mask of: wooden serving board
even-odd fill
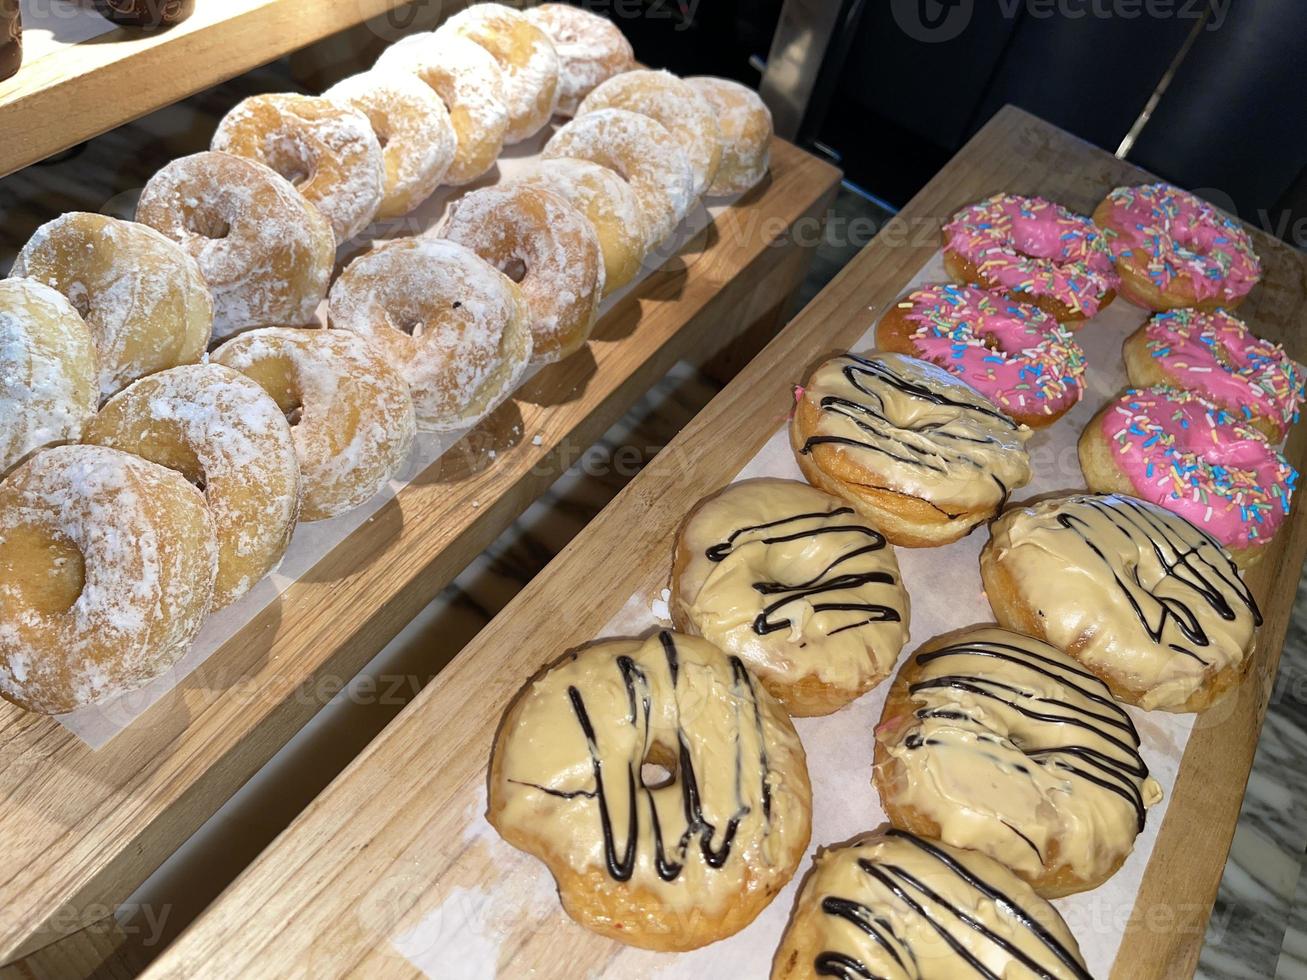
[[[0,701],[0,847],[6,861],[0,877],[0,963],[8,962],[104,917],[205,821],[411,619],[679,359],[707,360],[788,301],[801,282],[840,174],[833,167],[778,139],[768,180],[732,205],[602,318],[585,350],[537,374],[516,396],[409,484],[113,741],[95,753],[56,722]]]
[[[18,73],[0,85],[0,176],[4,176],[143,115],[374,17],[378,39],[427,18],[420,3],[410,11],[406,0],[200,0],[192,17],[165,32],[118,27],[96,15],[89,0],[21,0],[24,29],[24,62]]]
[[[147,976],[334,975],[409,976],[418,971],[393,943],[440,910],[436,931],[458,938],[492,922],[501,940],[475,962],[442,960],[440,948],[427,950],[434,975],[521,976],[644,976],[654,968],[649,955],[588,933],[567,921],[547,885],[525,898],[537,914],[519,917],[520,903],[495,905],[497,881],[546,879],[532,858],[507,851],[480,819],[492,739],[505,707],[528,675],[567,649],[598,636],[632,595],[656,595],[668,575],[674,531],[694,502],[730,480],[770,437],[788,412],[792,386],[817,362],[854,342],[938,248],[940,224],[960,206],[999,191],[1044,195],[1087,213],[1113,186],[1146,180],[1147,174],[1010,106],[999,113],[817,298],[442,673],[155,964]],[[1173,977],[1192,973],[1232,835],[1307,543],[1307,523],[1299,500],[1287,526],[1249,578],[1267,617],[1253,670],[1239,693],[1194,727],[1165,820],[1113,970],[1115,978]],[[1243,310],[1261,333],[1286,343],[1297,358],[1307,353],[1298,327],[1307,292],[1307,260],[1279,241],[1256,235],[1267,276]],[[1286,450],[1296,465],[1307,463],[1307,427],[1298,426]]]

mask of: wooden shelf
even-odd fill
[[[0,847],[9,869],[0,881],[0,963],[7,963],[105,916],[208,818],[445,586],[679,359],[707,360],[792,295],[806,272],[819,225],[840,178],[834,167],[777,140],[770,180],[734,204],[604,316],[584,351],[544,369],[513,399],[433,464],[105,748],[95,753],[55,722],[0,701]]]
[[[0,84],[0,177],[13,172],[162,107],[364,21],[406,5],[405,0],[198,0],[194,15],[170,30],[153,32],[117,27],[97,15],[89,5],[67,0],[22,0],[24,30],[24,63],[16,75]]]
[[[937,249],[940,223],[958,207],[1001,189],[1043,194],[1086,212],[1113,186],[1145,179],[1144,173],[1012,107],[1003,110],[834,281],[662,453],[668,463],[647,468],[446,669],[147,972],[147,976],[239,977],[253,971],[276,975],[304,969],[315,975],[410,976],[417,971],[390,943],[439,908],[449,941],[476,948],[478,964],[495,962],[504,976],[645,975],[666,962],[570,925],[543,885],[528,914],[494,905],[496,882],[546,879],[538,861],[478,836],[492,739],[505,707],[527,677],[568,648],[597,636],[634,594],[654,596],[666,580],[674,532],[692,503],[731,479],[775,431],[794,382],[829,350],[847,348],[869,327],[872,310],[890,303]],[[1130,929],[1116,959],[1115,977],[1175,977],[1192,973],[1232,835],[1307,546],[1307,521],[1300,496],[1289,523],[1248,579],[1267,617],[1248,684],[1194,728],[1131,922],[1167,924]],[[1267,276],[1240,312],[1301,359],[1307,350],[1299,323],[1307,279],[1307,260],[1282,243],[1257,234]],[[1299,425],[1286,450],[1300,468],[1307,459],[1307,426]],[[502,929],[500,952],[477,945],[482,928]],[[438,973],[443,943],[428,948]]]

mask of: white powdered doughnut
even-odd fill
[[[585,160],[560,157],[540,161],[531,173],[520,179],[520,183],[545,187],[561,195],[588,219],[596,232],[604,260],[604,294],[609,294],[629,282],[638,272],[645,255],[645,245],[648,238],[646,219],[634,190],[611,169]]]
[[[700,92],[688,83],[666,71],[634,70],[618,74],[603,83],[584,99],[577,111],[578,118],[596,110],[612,108],[629,110],[652,118],[672,133],[685,153],[693,174],[693,193],[696,198],[703,195],[714,179],[720,163],[722,146],[715,112]]]
[[[201,487],[215,524],[220,552],[213,604],[215,611],[234,601],[280,563],[295,527],[300,509],[300,475],[290,428],[277,403],[252,379],[216,363],[179,366],[141,379],[110,400],[86,427],[85,441],[132,453],[174,470]]]
[[[347,331],[267,328],[240,335],[216,350],[211,358],[256,380],[289,417],[302,478],[303,498],[301,520],[312,521],[334,517],[362,504],[378,493],[405,462],[417,431],[408,385],[382,354],[358,336]]]
[[[588,160],[613,170],[632,187],[646,216],[650,248],[667,238],[695,204],[694,175],[680,142],[664,126],[647,116],[626,109],[597,109],[564,125],[550,140],[541,155],[546,159],[564,157]]]
[[[580,103],[592,90],[612,76],[631,69],[636,64],[631,44],[612,21],[587,10],[562,3],[544,3],[523,12],[525,17],[551,37],[560,62],[558,113],[565,116],[574,116]]]
[[[387,242],[354,260],[335,283],[330,294],[331,327],[364,335],[402,374],[410,386],[419,429],[446,431],[474,424],[503,402],[521,381],[532,355],[531,311],[521,290],[514,282],[468,248],[451,241],[432,238],[413,238]]]
[[[443,179],[448,185],[462,185],[475,180],[493,168],[503,148],[509,121],[509,112],[504,100],[504,74],[498,63],[485,49],[462,36],[451,34],[422,33],[408,36],[385,51],[376,64],[376,69],[391,68],[409,71],[434,90],[447,107],[456,135],[457,148],[454,159]]]
[[[324,98],[347,104],[367,116],[382,146],[385,181],[383,198],[376,217],[384,219],[406,215],[428,198],[440,183],[454,160],[457,150],[457,136],[447,108],[435,91],[408,71],[396,69],[378,69],[344,79],[324,93]]]
[[[453,35],[465,37],[486,49],[497,61],[504,73],[504,100],[509,112],[509,122],[505,141],[510,144],[519,142],[535,134],[550,121],[558,101],[559,60],[550,37],[519,12],[497,3],[484,3],[474,5],[452,16],[436,33],[440,36]]]
[[[234,107],[221,121],[213,137],[211,150],[226,152],[264,163],[293,183],[330,221],[338,245],[361,233],[373,220],[383,199],[384,170],[381,146],[366,115],[352,108],[323,98],[286,93],[251,96]]]
[[[73,303],[91,331],[99,365],[99,392],[107,397],[139,377],[179,364],[198,361],[209,343],[213,320],[213,301],[197,263],[178,245],[149,226],[94,213],[68,213],[38,228],[15,261],[13,275],[34,278],[60,291]]]
[[[335,242],[330,224],[288,181],[263,164],[225,153],[204,152],[170,162],[147,183],[137,207],[137,219],[178,242],[196,260],[214,298],[214,339],[220,340],[244,329],[269,324],[302,324],[310,322],[327,289],[335,258]]]
[[[0,484],[0,695],[30,710],[46,714],[63,713],[131,691],[170,668],[190,646],[209,611],[218,562],[214,525],[201,494],[178,473],[130,454],[98,446],[59,446],[38,452]]]
[[[99,397],[95,354],[90,331],[64,295],[35,280],[15,278],[0,280],[0,478],[34,450],[57,443],[79,440],[83,422],[93,414]]]
[[[721,161],[714,179],[706,192],[709,196],[721,196],[744,192],[756,185],[766,174],[769,166],[773,127],[770,110],[754,90],[728,79],[698,75],[684,80],[702,94],[716,113],[722,147]]]
[[[596,234],[589,221],[564,198],[551,190],[511,182],[472,191],[454,203],[439,234],[473,250],[490,264],[518,280],[530,309],[534,360],[545,362],[560,360],[583,346],[595,323],[604,285],[603,259]]]

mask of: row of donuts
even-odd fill
[[[908,637],[910,602],[881,512],[815,478],[831,471],[821,451],[835,446],[889,485],[927,459],[940,479],[987,481],[1005,454],[1025,451],[1002,440],[1017,427],[974,389],[932,364],[896,353],[839,356],[814,370],[801,395],[837,426],[808,428],[800,406],[790,429],[796,458],[810,484],[767,478],[733,483],[692,508],[675,539],[668,606],[675,629],[642,640],[601,641],[571,652],[533,677],[508,709],[493,748],[487,818],[507,841],[546,862],[568,913],[585,927],[636,946],[688,950],[732,934],[752,921],[796,871],[810,839],[812,793],[803,748],[788,716],[830,714],[890,678]],[[1235,562],[1215,540],[1173,512],[1125,495],[1076,493],[1011,508],[993,525],[980,568],[997,626],[969,627],[925,642],[897,669],[875,732],[871,776],[891,826],[819,852],[773,962],[773,977],[895,976],[893,963],[912,959],[924,977],[943,977],[979,962],[994,975],[1087,976],[1074,939],[1045,899],[1095,888],[1120,868],[1162,792],[1141,755],[1139,733],[1118,699],[1147,708],[1200,711],[1242,678],[1262,618]]]
[[[556,152],[514,186],[471,192],[442,227],[446,237],[387,241],[352,262],[331,289],[329,331],[257,324],[306,323],[321,299],[335,251],[326,216],[287,179],[260,161],[213,150],[168,165],[144,189],[135,222],[82,213],[66,215],[38,229],[0,289],[0,354],[5,366],[0,414],[10,423],[0,440],[0,543],[7,551],[0,589],[10,627],[0,637],[0,694],[30,710],[60,714],[131,690],[165,670],[187,649],[207,616],[239,597],[279,563],[297,523],[334,517],[363,503],[388,483],[407,458],[417,429],[452,429],[477,421],[511,393],[532,360],[563,356],[551,341],[559,316],[532,308],[532,295],[484,258],[492,249],[506,268],[521,254],[555,266],[554,286],[586,303],[569,350],[585,340],[597,307],[604,260],[612,259],[614,284],[634,276],[645,256],[647,228],[639,185],[598,164]],[[739,139],[721,147],[716,124],[698,144],[720,146],[725,183],[757,180],[765,173],[771,121],[750,92]],[[593,115],[635,116],[642,131],[619,149],[602,139],[606,153],[689,166],[660,123],[627,110],[603,109]],[[328,151],[333,124],[327,121],[308,143],[279,136],[263,145],[303,165],[315,184],[343,171]],[[486,241],[534,206],[533,233],[514,243]],[[548,254],[568,234],[588,247],[581,264],[565,249]],[[658,85],[697,90],[663,73],[645,72]],[[722,81],[729,103],[739,109],[743,87]],[[569,279],[578,263],[589,280],[573,289]],[[432,35],[409,41],[411,52],[425,51]],[[638,235],[626,253],[605,246]],[[205,357],[212,336],[225,341]],[[131,542],[154,543],[133,555]]]
[[[548,864],[568,914],[590,929],[635,945],[672,950],[695,948],[743,929],[792,876],[809,842],[812,794],[801,744],[785,717],[835,711],[888,678],[908,637],[909,603],[891,545],[945,544],[996,517],[1030,476],[1026,427],[969,383],[950,345],[926,361],[895,350],[834,356],[797,388],[789,435],[807,485],[768,479],[736,482],[694,507],[676,537],[669,605],[675,629],[641,641],[604,641],[570,653],[532,679],[509,708],[493,749],[488,817],[504,838]],[[1009,508],[991,526],[980,573],[997,626],[970,627],[926,642],[897,671],[875,732],[872,778],[891,826],[819,852],[773,961],[773,978],[985,975],[1088,976],[1072,935],[1046,899],[1097,887],[1122,865],[1161,791],[1140,754],[1140,736],[1118,700],[1147,709],[1201,711],[1237,685],[1247,670],[1262,617],[1229,549],[1178,512],[1123,492],[1065,494]],[[888,311],[878,335],[905,334],[902,311],[935,300],[921,323],[993,337],[986,322],[1015,301],[989,285],[941,285]],[[1288,384],[1272,385],[1209,341],[1196,341],[1246,403],[1265,393],[1288,428],[1302,399],[1301,370],[1270,344],[1264,355]],[[1125,344],[1127,351],[1160,325],[1232,319],[1227,313],[1185,309],[1155,317]],[[1037,374],[1027,363],[1010,390]]]
[[[1307,373],[1278,345],[1258,337],[1227,308],[1238,304],[1260,277],[1260,265],[1245,231],[1196,197],[1164,184],[1115,189],[1089,219],[1045,200],[1002,194],[959,211],[944,227],[944,266],[959,282],[924,285],[905,294],[877,323],[877,346],[934,362],[975,387],[1015,421],[1030,429],[1050,425],[1077,404],[1085,392],[1085,357],[1071,332],[1109,303],[1119,288],[1135,302],[1157,311],[1123,346],[1130,387],[1102,409],[1081,436],[1080,459],[1088,486],[1147,498],[1202,524],[1245,565],[1256,561],[1287,515],[1298,476],[1276,448],[1298,416],[1307,383]],[[918,537],[946,543],[986,516],[962,507],[951,522],[926,514]],[[939,506],[959,503],[925,495]]]

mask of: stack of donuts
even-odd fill
[[[173,161],[147,182],[132,222],[83,212],[64,215],[37,230],[0,288],[0,693],[28,710],[55,715],[107,700],[148,682],[178,661],[210,614],[235,601],[278,565],[299,522],[326,520],[360,506],[385,487],[405,463],[418,431],[458,430],[477,423],[513,393],[532,364],[559,360],[585,345],[604,295],[634,280],[653,248],[669,236],[701,197],[735,195],[755,186],[768,172],[771,118],[756,94],[734,82],[637,69],[630,45],[610,20],[552,2],[521,12],[494,3],[471,6],[431,33],[412,36],[389,48],[372,70],[340,82],[321,96],[274,94],[245,99],[222,120],[207,151]],[[408,215],[441,187],[463,187],[435,234],[385,241],[359,255],[333,280],[339,248],[379,220]],[[502,148],[540,134],[563,116],[529,175],[494,184]],[[325,298],[327,330],[315,320]]]
[[[594,642],[541,669],[510,706],[492,747],[488,817],[503,838],[547,863],[567,913],[587,928],[638,947],[689,950],[734,934],[753,920],[798,869],[812,830],[812,785],[795,717],[829,714],[886,685],[866,764],[888,824],[818,852],[773,959],[772,980],[917,976],[1089,977],[1074,938],[1048,900],[1096,888],[1119,871],[1161,795],[1127,704],[1143,711],[1202,712],[1239,685],[1249,669],[1262,616],[1240,570],[1284,518],[1295,476],[1270,443],[1285,438],[1304,397],[1304,369],[1228,312],[1259,278],[1247,233],[1189,194],[1162,185],[1114,190],[1092,220],[1043,199],[1002,194],[962,210],[944,228],[944,266],[955,279],[910,290],[875,325],[879,350],[828,357],[795,390],[788,435],[804,482],[772,478],[743,479],[698,502],[675,535],[667,601],[672,626],[643,639]],[[1120,293],[1152,316],[1123,345],[1131,389],[1102,408],[1079,441],[1087,490],[1008,504],[1033,473],[1027,439],[1072,408],[1084,394],[1085,357],[1072,336]],[[995,622],[941,633],[905,656],[911,604],[894,549],[944,546],[988,524],[979,572]]]

